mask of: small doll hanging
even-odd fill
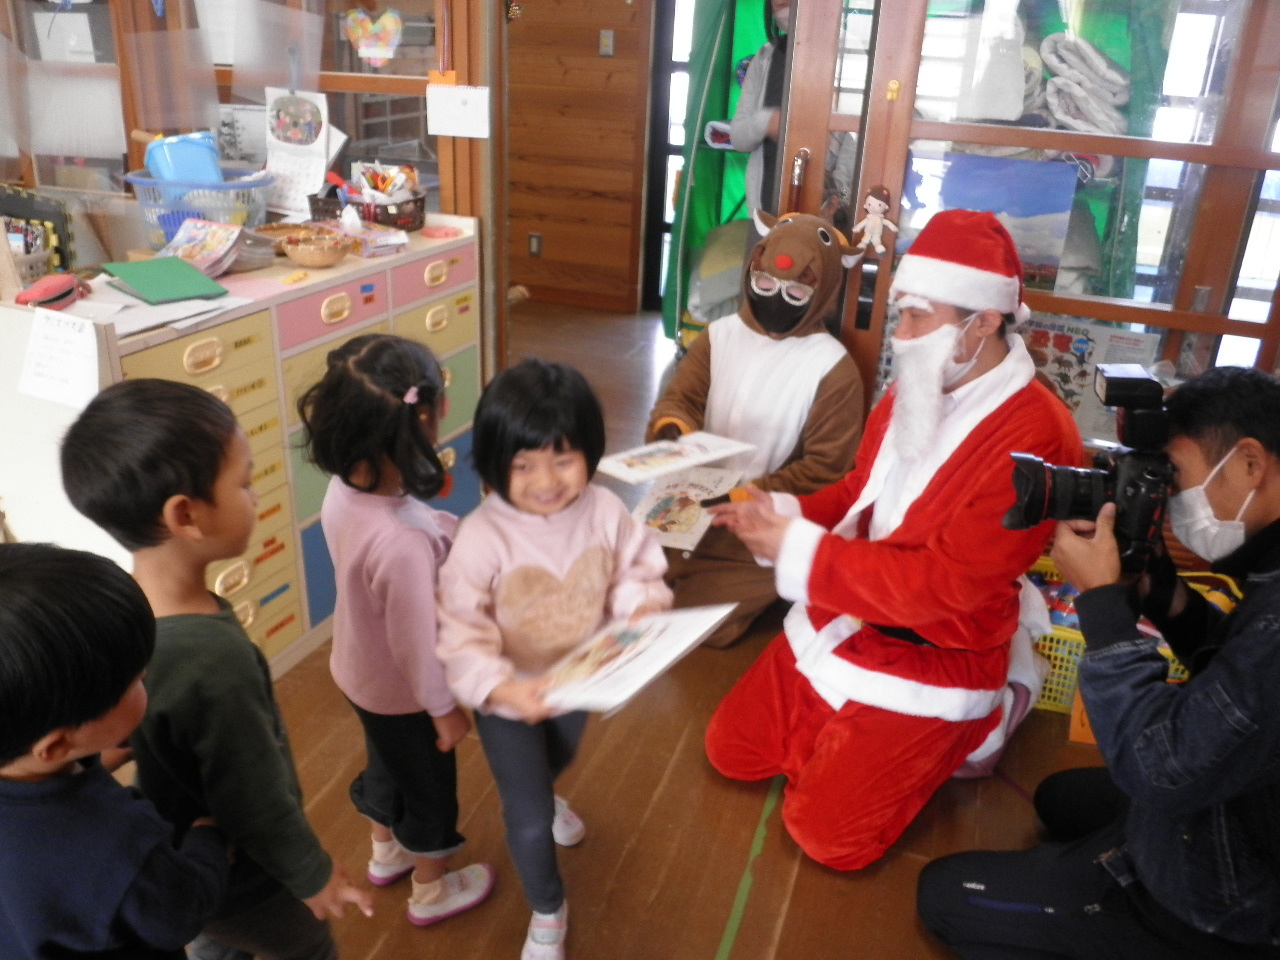
[[[863,231],[862,240],[857,245],[857,249],[864,251],[869,244],[874,249],[877,255],[883,255],[886,249],[883,243],[883,230],[885,226],[896,234],[898,227],[884,216],[890,206],[890,194],[886,187],[879,185],[868,189],[863,205],[866,216],[853,227],[853,232]]]

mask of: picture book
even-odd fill
[[[726,494],[737,485],[741,478],[741,472],[712,467],[697,467],[662,478],[647,492],[633,512],[639,521],[654,530],[662,546],[679,550],[694,550],[711,524],[711,515],[699,505],[701,500]]]
[[[605,457],[599,462],[598,471],[630,484],[638,484],[689,468],[706,464],[755,449],[753,445],[697,430],[674,441],[658,441]]]
[[[237,253],[237,244],[241,235],[241,227],[188,217],[183,223],[169,244],[157,253],[157,257],[179,257],[208,277],[217,277],[229,268]]]
[[[587,643],[564,658],[547,673],[553,684],[544,696],[545,701],[559,709],[610,713],[619,709],[647,685],[669,669],[727,617],[736,605],[731,603],[669,611],[644,617],[634,622],[622,621],[607,626]]]

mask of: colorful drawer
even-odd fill
[[[476,248],[473,243],[415,263],[393,268],[391,274],[392,305],[397,309],[427,298],[435,298],[448,291],[467,284],[473,284],[477,278]]]
[[[297,568],[291,567],[261,581],[245,597],[234,604],[236,615],[252,640],[270,657],[298,638],[306,628],[301,614],[302,600]]]
[[[256,584],[282,570],[295,567],[295,550],[292,532],[293,515],[289,505],[289,491],[287,486],[280,486],[268,497],[259,502],[258,514],[270,518],[256,528],[247,551],[240,557],[211,564],[207,570],[206,583],[210,590],[235,604]]]
[[[385,273],[376,273],[368,277],[334,286],[292,302],[280,305],[277,309],[277,321],[281,350],[285,351],[329,335],[341,329],[352,327],[386,314],[389,308]]]
[[[474,469],[471,458],[472,432],[468,430],[440,447],[439,454],[442,462],[451,478],[441,495],[431,501],[431,506],[447,511],[461,517],[479,505],[482,490],[481,481]]]
[[[440,428],[440,436],[447,438],[472,422],[481,389],[478,345],[473,345],[441,360],[445,377],[449,406]]]
[[[239,416],[266,404],[278,402],[277,383],[277,370],[275,360],[269,357],[232,369],[218,371],[217,375],[207,378],[205,383],[198,384],[223,401]]]
[[[464,291],[437,299],[397,314],[392,319],[392,333],[424,343],[438,356],[453,352],[464,346],[478,342],[479,335],[479,314],[476,288],[472,287]]]
[[[294,433],[290,438],[288,455],[291,467],[294,511],[300,522],[305,522],[320,512],[330,477],[310,461],[303,440],[304,434],[300,431]]]
[[[300,535],[307,596],[309,623],[313,627],[331,616],[336,604],[336,575],[319,520],[302,530]]]
[[[264,311],[121,358],[121,366],[125,379],[154,377],[191,383],[207,389],[211,383],[224,381],[227,372],[252,363],[270,362],[273,356],[270,313]]]
[[[272,402],[239,417],[240,424],[248,439],[253,460],[252,479],[253,490],[260,497],[260,523],[264,522],[261,512],[263,501],[267,494],[287,481],[284,446],[283,421],[277,402]]]

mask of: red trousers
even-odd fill
[[[784,633],[771,643],[720,704],[707,727],[706,742],[707,757],[719,772],[732,779],[755,781],[783,774],[788,778],[781,815],[788,832],[809,857],[840,871],[858,869],[876,861],[897,839],[935,791],[983,741],[1001,717],[999,708],[980,720],[957,722],[902,714],[849,701],[838,712],[822,699],[799,671]]]

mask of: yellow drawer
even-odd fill
[[[239,422],[249,442],[250,450],[255,459],[267,449],[274,446],[283,446],[283,437],[284,423],[279,408],[278,402],[272,402],[238,417]]]
[[[296,567],[295,550],[289,489],[282,485],[258,504],[258,516],[268,515],[268,520],[255,529],[248,550],[239,557],[211,564],[206,572],[206,585],[211,591],[235,604],[253,591],[254,586],[282,569]]]
[[[251,639],[268,658],[274,657],[301,638],[305,628],[300,603],[295,601],[292,605],[260,614],[260,619],[253,630],[248,631]]]
[[[266,616],[275,611],[299,602],[297,567],[291,566],[268,577],[262,578],[240,594],[232,604],[238,620],[245,629],[252,634],[255,628],[260,629]]]
[[[260,497],[259,509],[261,513],[262,500],[274,489],[285,484],[287,473],[285,448],[279,443],[267,446],[264,450],[254,452],[251,483],[253,491]]]
[[[269,357],[232,370],[221,371],[221,375],[208,378],[199,385],[227,403],[238,417],[271,402],[278,402],[276,368],[273,358]]]
[[[238,618],[253,642],[269,657],[274,655],[298,639],[306,629],[302,614],[302,602],[300,580],[296,566],[291,566],[265,579],[233,607]]]
[[[392,321],[392,333],[427,344],[438,357],[477,341],[479,337],[479,314],[476,288],[472,287],[464,291],[444,297],[397,314]]]
[[[390,333],[390,324],[384,321],[352,332],[348,335],[316,346],[283,360],[281,366],[285,387],[287,424],[291,426],[301,422],[296,408],[298,400],[309,388],[323,377],[327,368],[327,357],[329,353],[356,336],[374,333]]]
[[[227,377],[228,371],[270,358],[273,350],[270,313],[264,311],[145,350],[121,357],[122,374],[128,379],[152,377],[186,382],[207,388],[209,382]]]

